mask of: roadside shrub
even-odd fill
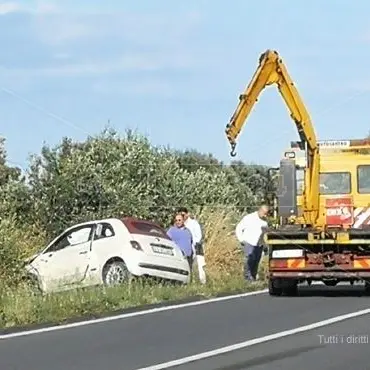
[[[18,285],[20,281],[24,259],[36,252],[40,248],[42,248],[46,241],[44,232],[36,225],[27,227],[18,225],[13,217],[7,219],[3,219],[0,223],[0,260],[1,262],[0,277],[2,284],[14,287]]]

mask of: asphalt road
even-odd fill
[[[369,360],[370,338],[369,316],[343,321],[337,324],[279,339],[273,342],[269,342],[207,359],[176,367],[176,370],[242,370],[246,369],[261,370],[295,370],[299,369],[306,370],[318,369],[323,370],[338,370],[354,368],[354,369],[369,370],[370,366]]]
[[[104,368],[128,370],[135,370],[170,361],[271,334],[295,328],[356,311],[369,308],[370,299],[354,288],[345,291],[345,287],[330,288],[331,294],[321,286],[310,287],[309,293],[302,287],[300,297],[270,297],[265,294],[160,312],[108,322],[32,335],[0,340],[0,370],[100,370]],[[244,349],[177,367],[179,369],[226,370],[251,369],[295,369],[299,368],[344,369],[352,365],[359,369],[370,369],[369,361],[370,337],[369,315],[322,328],[260,344]],[[323,338],[329,338],[329,334],[343,335],[345,339],[350,335],[368,338],[367,342],[360,344],[341,343],[324,345]],[[323,335],[321,342],[319,335]]]

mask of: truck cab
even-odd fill
[[[320,199],[319,223],[328,226],[343,226],[363,229],[370,226],[370,151],[356,150],[356,146],[351,146],[351,140],[329,140],[318,142],[320,149],[320,173],[319,177]],[[291,142],[291,146],[284,151],[281,158],[281,165],[279,169],[280,189],[277,198],[278,213],[282,216],[294,218],[299,225],[304,223],[302,210],[304,199],[303,195],[305,184],[306,153],[300,146],[298,142]],[[292,184],[290,191],[284,193],[284,188],[286,191],[287,184]]]

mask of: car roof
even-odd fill
[[[119,219],[117,218],[107,218],[103,219],[94,219],[87,221],[79,223],[74,224],[71,226],[67,228],[69,229],[78,226],[88,225],[92,223],[99,223],[106,222],[119,221]]]
[[[124,223],[124,225],[131,224],[133,223],[131,222],[138,222],[143,223],[154,226],[161,229],[165,232],[165,230],[162,226],[157,223],[153,221],[140,218],[131,216],[126,216],[121,218],[115,217],[100,219],[95,219],[75,224],[67,228],[66,230],[79,226],[87,225],[93,223],[113,222],[120,221]]]

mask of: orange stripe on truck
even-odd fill
[[[295,269],[300,268],[304,268],[305,266],[305,259],[303,258],[296,258],[292,259],[288,259],[287,263],[287,267],[289,268],[293,268]]]

